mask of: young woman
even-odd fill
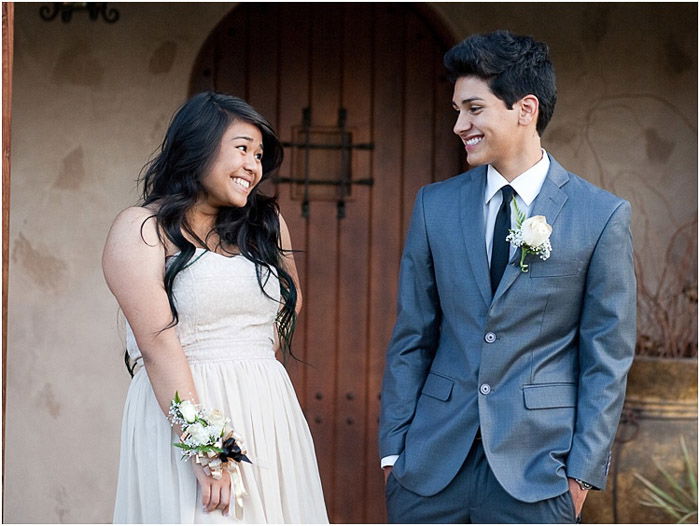
[[[146,167],[143,177],[143,203],[120,212],[111,227],[103,256],[104,275],[127,320],[127,363],[133,363],[134,373],[124,409],[119,475],[114,523],[183,523],[216,522],[276,523],[315,523],[328,522],[311,435],[286,371],[275,357],[276,349],[287,355],[301,298],[289,233],[274,199],[258,193],[258,186],[282,161],[283,148],[268,122],[242,99],[206,91],[186,102],[175,114],[158,154]],[[250,462],[226,458],[218,472],[204,455],[183,460],[183,451],[172,444],[197,438],[188,420],[175,420],[170,413],[175,393],[185,403],[229,419],[237,441]]]

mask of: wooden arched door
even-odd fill
[[[314,438],[327,505],[333,523],[385,522],[383,482],[377,451],[377,428],[384,355],[394,321],[400,255],[415,196],[420,186],[458,174],[462,165],[460,143],[452,133],[451,85],[444,76],[442,56],[450,42],[425,20],[429,9],[406,4],[272,4],[242,3],[224,18],[205,42],[192,75],[190,92],[211,89],[243,97],[268,118],[286,143],[326,144],[324,148],[287,147],[279,178],[310,179],[310,184],[277,182],[281,208],[291,231],[303,290],[304,306],[294,343],[294,352],[309,365],[289,364],[289,369]],[[317,180],[343,180],[343,185],[313,184]],[[344,192],[344,217],[339,217],[340,192]],[[302,216],[303,202],[308,213]]]

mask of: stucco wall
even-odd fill
[[[13,102],[9,304],[8,325],[6,467],[4,497],[6,522],[110,522],[114,497],[122,407],[129,378],[122,361],[123,345],[117,322],[118,307],[103,281],[100,259],[107,230],[117,212],[136,201],[136,178],[141,167],[161,140],[172,111],[186,98],[190,71],[202,42],[232,4],[133,4],[112,4],[122,15],[116,25],[90,21],[85,13],[77,13],[69,24],[41,21],[38,11],[41,4],[16,4],[14,97]]]
[[[16,4],[14,92],[13,103],[6,455],[4,505],[6,522],[110,522],[116,478],[121,413],[128,377],[121,360],[123,346],[117,324],[117,306],[103,282],[99,260],[107,229],[117,212],[137,199],[135,180],[141,166],[158,144],[172,112],[184,99],[194,58],[205,37],[233,4],[113,4],[122,14],[116,25],[92,22],[81,12],[68,24],[41,21],[37,4]],[[666,232],[697,216],[697,5],[587,4],[446,4],[433,5],[439,15],[457,36],[500,28],[531,34],[549,43],[558,75],[559,103],[543,143],[566,167],[632,201],[635,211],[634,232],[637,250],[654,262],[652,250],[664,245]]]

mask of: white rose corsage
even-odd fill
[[[182,431],[180,442],[172,444],[182,450],[184,460],[194,457],[195,462],[202,465],[206,474],[218,480],[222,478],[224,468],[231,474],[234,502],[234,510],[236,517],[240,518],[243,503],[242,499],[247,495],[240,470],[239,463],[244,462],[252,463],[247,454],[246,449],[241,437],[234,432],[230,424],[230,419],[226,417],[218,410],[206,410],[188,400],[181,400],[177,391],[170,404],[169,415],[171,425],[180,425]]]
[[[519,208],[515,199],[512,202],[514,207],[516,216],[516,229],[510,229],[506,240],[516,247],[521,248],[521,255],[519,265],[522,272],[528,272],[530,266],[525,263],[525,259],[528,254],[534,254],[539,256],[543,260],[547,260],[550,256],[552,248],[550,241],[550,236],[552,232],[552,226],[547,223],[545,216],[538,215],[526,219],[524,214]]]

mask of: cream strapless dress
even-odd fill
[[[139,366],[130,384],[123,414],[119,471],[114,518],[115,523],[328,523],[312,437],[286,370],[274,355],[275,321],[280,295],[279,280],[271,273],[265,283],[266,297],[259,288],[254,263],[242,256],[227,257],[199,248],[189,266],[178,274],[174,284],[174,296],[179,315],[177,333],[189,362],[200,401],[205,408],[218,409],[230,417],[234,428],[243,438],[253,464],[241,463],[242,478],[247,491],[240,520],[235,519],[232,504],[230,517],[218,511],[203,513],[197,484],[188,461],[181,460],[181,452],[171,444],[178,440],[156,400],[145,369]],[[140,361],[141,355],[131,330],[127,324],[127,348],[131,358]]]

